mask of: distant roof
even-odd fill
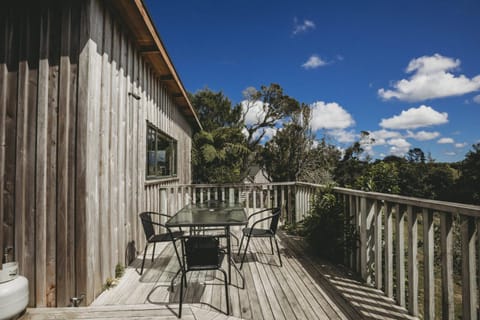
[[[110,6],[118,13],[133,36],[140,53],[164,82],[180,110],[185,116],[190,123],[198,129],[203,129],[196,112],[188,98],[187,93],[172,62],[147,10],[142,0],[107,0]]]
[[[254,177],[261,169],[262,168],[258,165],[253,165],[248,168],[248,172],[247,175],[251,177]]]

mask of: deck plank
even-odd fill
[[[277,253],[271,254],[269,239],[253,239],[250,244],[246,259],[242,271],[246,280],[245,289],[241,289],[242,282],[240,277],[232,267],[232,283],[229,287],[230,306],[231,314],[227,317],[222,274],[218,271],[189,272],[187,276],[188,287],[185,292],[182,319],[209,320],[262,319],[412,319],[403,308],[395,305],[393,300],[383,295],[379,290],[365,285],[355,277],[336,267],[308,254],[304,243],[297,238],[279,232],[279,244],[282,257],[283,267],[279,266]],[[169,284],[179,267],[172,244],[167,243],[157,245],[155,261],[151,263],[151,247],[148,252],[143,275],[139,275],[139,270],[143,256],[139,256],[130,265],[116,287],[104,291],[93,303],[90,307],[79,308],[81,312],[73,308],[51,309],[31,309],[23,318],[28,319],[118,319],[129,318],[165,320],[176,319],[178,309],[180,277],[178,278],[173,292],[169,289]],[[241,256],[237,255],[238,246],[234,240],[232,247],[234,260],[238,263]],[[227,268],[226,260],[223,267]]]

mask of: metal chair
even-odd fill
[[[177,255],[178,261],[181,265],[181,272],[182,272],[180,288],[179,317],[181,317],[183,298],[183,287],[187,288],[186,278],[186,274],[191,271],[195,271],[218,270],[222,272],[224,276],[227,312],[226,313],[228,316],[230,312],[227,272],[221,268],[222,263],[225,253],[220,249],[218,237],[208,236],[191,236],[186,238],[185,245],[184,258],[180,258],[177,250]],[[173,279],[172,281],[172,292],[173,290]]]
[[[159,217],[158,221],[160,221],[160,217],[165,217],[169,218],[170,216],[161,213],[146,211],[148,212],[143,212],[139,215],[142,223],[146,238],[146,242],[140,274],[142,276],[144,267],[147,250],[149,244],[153,243],[152,264],[155,256],[155,249],[156,243],[163,242],[168,242],[172,241],[174,243],[175,251],[177,251],[175,244],[175,240],[183,236],[184,232],[180,229],[180,231],[171,232],[163,223],[153,221],[154,215]],[[167,230],[163,233],[157,233],[154,226],[163,227]]]
[[[255,222],[249,228],[248,226],[242,229],[242,236],[239,247],[238,254],[240,253],[244,238],[247,237],[247,241],[241,262],[240,269],[242,268],[250,240],[253,237],[257,237],[270,238],[271,250],[274,255],[273,248],[272,237],[275,242],[279,259],[280,265],[282,267],[282,262],[279,247],[276,238],[276,233],[281,212],[280,208],[268,208],[254,213],[249,216],[248,220],[257,215],[271,210],[272,214],[266,217],[260,219]],[[255,226],[262,222],[267,220],[271,220],[270,225],[268,229],[255,228]]]

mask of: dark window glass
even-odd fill
[[[152,179],[176,176],[177,174],[177,141],[168,136],[152,125],[148,123],[147,130],[147,179]]]

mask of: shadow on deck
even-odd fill
[[[271,255],[269,240],[255,239],[251,242],[249,254],[242,270],[246,278],[245,289],[241,289],[241,278],[232,270],[232,284],[229,289],[231,308],[231,316],[227,317],[224,313],[226,309],[222,281],[219,273],[214,271],[202,272],[192,272],[188,274],[188,287],[185,293],[183,319],[206,319],[210,320],[235,319],[341,319],[411,319],[406,310],[396,305],[379,291],[360,282],[347,272],[308,255],[301,239],[279,232],[283,267],[279,267],[277,255]],[[175,319],[178,311],[179,291],[178,282],[172,292],[169,287],[170,281],[179,267],[171,245],[165,245],[157,249],[158,255],[152,264],[150,260],[146,260],[146,267],[141,277],[137,270],[142,262],[140,256],[128,268],[117,286],[102,293],[90,307],[75,308],[49,309],[32,309],[27,312],[26,319],[59,319],[64,318],[93,319],[124,318]],[[238,248],[233,240],[233,252]]]

